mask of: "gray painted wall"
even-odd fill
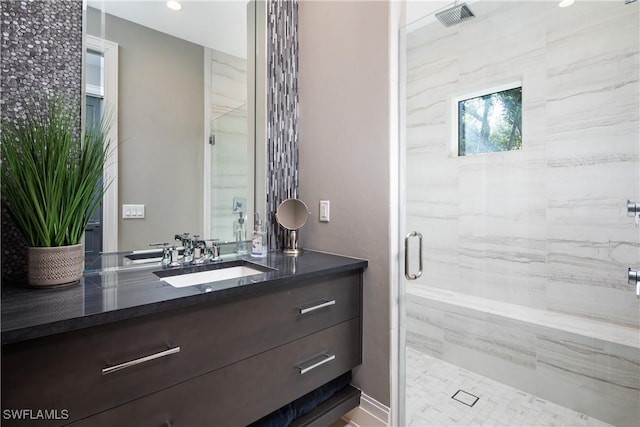
[[[203,230],[204,102],[204,48],[200,46],[112,16],[107,15],[105,38],[119,44],[119,115],[118,120],[119,142],[119,204],[145,204],[145,219],[119,219],[118,250],[146,249],[150,243],[172,241],[175,233],[187,232],[201,234]],[[100,37],[100,19],[98,11],[88,8],[88,33]]]
[[[389,6],[386,2],[356,2],[304,1],[299,3],[299,74],[300,124],[299,152],[300,196],[310,207],[313,216],[300,233],[300,241],[303,247],[369,259],[369,265],[364,278],[364,334],[363,365],[355,371],[354,382],[367,394],[385,405],[390,405],[390,216],[391,206],[390,189],[389,130],[391,77],[390,73]],[[318,223],[319,200],[331,200],[331,223]]]

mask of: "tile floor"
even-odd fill
[[[406,426],[498,426],[593,427],[597,426],[610,427],[611,425],[596,419],[550,402],[427,355],[411,347],[406,348]],[[451,398],[459,389],[469,394],[459,393],[457,397],[467,403],[457,401]],[[475,399],[467,394],[479,397],[473,406],[468,406]]]

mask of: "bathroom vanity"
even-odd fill
[[[3,425],[30,425],[39,414],[38,425],[108,426],[119,425],[152,426],[244,426],[257,420],[358,366],[362,358],[362,279],[366,261],[306,251],[295,258],[271,251],[267,258],[257,261],[248,257],[238,261],[258,264],[265,273],[177,288],[153,272],[160,270],[157,266],[102,268],[86,273],[80,285],[58,290],[34,290],[2,286],[2,395]],[[359,404],[359,391],[349,386],[292,425],[326,425]],[[102,265],[119,264],[120,255],[103,255]],[[16,420],[19,413],[28,420]],[[8,411],[30,409],[25,413]]]

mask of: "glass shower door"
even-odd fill
[[[401,63],[401,255],[408,263],[400,269],[400,425],[610,425],[631,426],[640,425],[640,300],[636,296],[635,271],[640,265],[640,234],[633,212],[640,197],[639,3],[593,1],[560,8],[557,2],[504,2],[483,0],[446,9],[447,20],[462,21],[447,25],[434,14],[413,21],[402,29]]]

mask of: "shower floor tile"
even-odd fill
[[[612,425],[545,400],[427,355],[411,347],[406,347],[406,425],[411,426],[505,426],[586,427],[612,427]],[[471,407],[452,398],[459,389],[478,397],[477,402]]]

